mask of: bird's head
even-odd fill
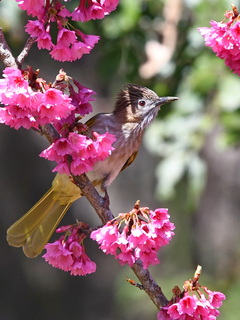
[[[145,87],[139,85],[133,84],[128,84],[121,90],[116,101],[115,107],[113,112],[117,117],[122,118],[122,122],[136,122],[140,123],[145,127],[153,121],[162,105],[164,104],[179,99],[176,97],[160,97],[153,91]]]

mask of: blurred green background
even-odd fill
[[[203,273],[199,282],[213,290],[224,292],[227,298],[222,307],[220,319],[235,320],[239,318],[238,304],[240,293],[240,145],[240,81],[209,48],[204,47],[204,40],[196,28],[208,26],[210,20],[222,21],[226,10],[231,10],[230,2],[225,0],[212,1],[198,0],[121,0],[118,9],[101,21],[93,21],[78,25],[85,33],[101,35],[101,40],[90,54],[73,63],[60,63],[50,59],[48,51],[38,51],[35,44],[24,64],[40,70],[40,75],[48,81],[53,81],[59,69],[63,68],[67,73],[98,93],[94,106],[94,113],[111,110],[116,94],[123,84],[130,82],[145,85],[162,95],[179,96],[179,101],[163,107],[158,118],[146,132],[141,150],[134,164],[121,174],[110,188],[111,210],[116,213],[129,211],[137,199],[141,199],[141,204],[150,208],[167,207],[176,226],[175,235],[170,245],[164,248],[160,254],[161,264],[150,269],[169,299],[174,285],[182,286],[184,281],[192,277],[198,263],[203,266]],[[7,245],[5,238],[7,228],[36,202],[49,187],[54,174],[50,172],[54,165],[37,156],[48,143],[33,132],[22,130],[15,131],[2,125],[0,129],[1,136],[0,153],[1,232],[0,261],[0,320],[32,319],[36,320],[65,319],[103,320],[122,319],[136,320],[156,319],[156,309],[146,295],[126,282],[125,276],[135,279],[131,270],[127,267],[121,268],[115,260],[102,254],[95,243],[86,242],[87,253],[98,264],[97,273],[84,277],[75,277],[51,267],[40,257],[31,260],[25,257],[20,249],[12,248]],[[26,40],[24,29],[27,18],[14,1],[2,0],[0,4],[0,25],[5,32],[9,44],[15,56],[20,52]],[[76,218],[98,226],[99,221],[85,199],[81,199],[71,207],[71,212],[61,224],[73,223]],[[70,6],[74,7],[78,1],[71,0]]]

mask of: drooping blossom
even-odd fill
[[[63,232],[66,234],[62,236],[61,235],[60,239],[52,243],[48,243],[45,245],[46,253],[42,256],[46,261],[54,267],[58,268],[62,270],[70,272],[71,275],[84,275],[92,273],[96,271],[96,264],[86,255],[85,249],[83,245],[83,241],[86,236],[82,229],[86,229],[86,225],[82,224],[79,224],[74,226],[65,226],[60,228],[55,231],[59,233]]]
[[[45,2],[45,0],[37,0],[39,1],[33,0],[16,0],[17,3],[18,1],[18,5],[22,10],[26,10],[28,14],[29,15],[33,15],[31,16],[36,17],[39,19],[41,18],[44,12]]]
[[[115,10],[118,4],[119,0],[103,0],[99,1],[95,0],[82,0],[77,8],[73,11],[72,16],[73,20],[85,22],[86,21],[105,18],[103,17],[107,15],[112,11]]]
[[[72,104],[74,105],[76,109],[75,108],[76,113],[78,113],[83,116],[91,112],[92,112],[92,106],[89,101],[95,100],[91,97],[96,93],[92,90],[88,88],[83,86],[77,81],[73,79],[73,84],[72,86],[69,82],[69,96],[70,96],[72,100]]]
[[[218,309],[226,298],[224,294],[220,292],[212,291],[205,287],[200,285],[198,281],[201,273],[201,268],[199,265],[195,274],[194,278],[189,280],[184,283],[184,291],[182,292],[178,287],[174,287],[173,291],[174,295],[167,305],[161,308],[157,316],[157,320],[198,320],[202,319],[207,320],[215,320],[220,313]]]
[[[226,16],[229,20],[225,22],[217,22],[212,20],[210,23],[211,27],[204,27],[198,28],[199,31],[204,38],[206,46],[211,47],[216,56],[224,60],[225,64],[235,73],[240,74],[240,24],[238,10],[236,13],[236,7],[233,7],[233,12],[227,12]]]
[[[69,174],[80,175],[87,172],[91,170],[96,162],[103,160],[110,155],[113,149],[112,144],[115,140],[115,136],[112,135],[106,132],[105,134],[99,135],[97,133],[93,133],[93,139],[89,138],[84,135],[80,134],[76,132],[70,132],[68,136],[59,139],[52,143],[48,148],[41,152],[40,156],[45,158],[51,161],[57,161],[57,166],[52,170],[63,174],[64,173]]]
[[[81,58],[83,54],[89,54],[95,45],[99,40],[99,36],[93,35],[86,35],[79,30],[75,29],[72,29],[71,23],[69,23],[69,19],[82,22],[94,19],[101,19],[112,11],[115,10],[118,4],[119,0],[103,0],[99,1],[95,0],[81,0],[77,8],[73,8],[72,12],[65,7],[66,1],[52,1],[16,0],[19,6],[22,10],[26,10],[29,15],[38,19],[36,20],[29,20],[25,28],[26,32],[36,41],[39,49],[44,49],[51,50],[50,53],[55,60],[64,61],[73,61]],[[58,33],[57,34],[56,41],[53,40],[51,34],[53,23],[57,26]]]
[[[177,302],[173,303],[161,308],[156,319],[161,320],[177,320],[188,319],[197,320],[201,319],[208,320],[215,320],[220,313],[216,308],[218,308],[222,305],[222,301],[226,299],[225,295],[220,292],[213,292],[208,290],[209,294],[207,297],[203,294],[199,295],[194,294],[190,295],[189,293],[185,293],[183,298],[179,298]],[[218,296],[218,304],[214,305],[212,298],[213,294]]]
[[[121,265],[127,264],[132,267],[136,260],[141,259],[143,263],[143,267],[146,269],[151,265],[159,263],[157,255],[158,252],[161,247],[169,243],[174,233],[173,234],[174,225],[169,220],[168,209],[157,209],[153,211],[146,207],[140,208],[139,202],[136,202],[134,208],[128,213],[120,213],[117,218],[109,222],[104,226],[96,230],[91,233],[91,238],[95,240],[100,246],[100,248],[104,253],[114,255]]]

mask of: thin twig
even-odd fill
[[[29,37],[27,40],[25,45],[23,49],[16,59],[18,65],[21,66],[28,54],[32,46],[35,41],[35,38]]]
[[[0,30],[0,60],[3,61],[4,66],[7,67],[13,67],[17,68],[17,63],[6,41],[1,27]]]
[[[149,296],[150,298],[157,307],[159,309],[164,306],[168,304],[168,300],[163,293],[160,287],[155,281],[150,273],[148,269],[144,269],[141,260],[137,260],[133,266],[132,269],[135,274],[143,286],[144,290]]]
[[[128,282],[129,283],[133,286],[134,286],[141,290],[145,290],[144,289],[143,285],[138,283],[131,279],[127,277],[126,278],[126,279]]]

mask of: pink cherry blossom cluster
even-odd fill
[[[226,299],[225,295],[223,293],[219,292],[212,291],[204,287],[205,294],[201,293],[197,295],[195,293],[191,295],[187,292],[185,292],[183,297],[175,297],[175,303],[170,302],[168,306],[162,307],[157,316],[157,320],[197,320],[201,319],[208,320],[215,320],[220,313],[216,308],[218,308],[222,305],[222,301]]]
[[[27,11],[28,14],[38,19],[36,20],[30,20],[26,26],[26,31],[31,37],[35,38],[39,49],[44,49],[51,50],[50,53],[53,58],[60,61],[73,61],[81,58],[83,54],[88,54],[99,40],[99,36],[91,35],[87,35],[76,29],[70,31],[71,25],[68,21],[70,19],[83,22],[94,19],[101,19],[112,11],[115,10],[118,4],[119,0],[81,0],[79,6],[71,12],[64,6],[60,0],[51,0],[47,1],[43,0],[38,1],[30,0],[16,0],[20,8]],[[56,24],[58,31],[56,43],[53,43],[51,33],[51,29],[54,22]],[[70,0],[64,0],[65,3]]]
[[[95,132],[93,134],[93,139],[89,138],[84,135],[80,134],[76,132],[70,132],[67,137],[61,138],[51,144],[48,148],[41,152],[40,156],[45,158],[51,161],[57,161],[57,166],[52,170],[58,172],[62,174],[65,173],[68,175],[72,174],[75,175],[80,175],[91,170],[96,162],[103,160],[110,155],[113,149],[112,144],[115,140],[115,136],[112,135],[106,132],[105,134],[100,135]]]
[[[27,129],[32,128],[36,128],[41,125],[58,121],[62,118],[65,118],[70,115],[71,111],[77,109],[71,102],[71,98],[59,90],[46,86],[42,92],[39,90],[34,90],[29,84],[29,75],[26,71],[22,71],[16,68],[8,67],[3,72],[4,79],[0,79],[0,102],[6,106],[1,108],[0,109],[0,123],[3,123],[16,129],[23,127]]]
[[[174,225],[169,220],[168,209],[157,209],[153,211],[146,207],[142,208],[139,207],[139,202],[137,202],[133,210],[128,213],[120,213],[117,218],[109,222],[104,226],[96,230],[91,233],[91,238],[97,241],[101,249],[104,253],[114,255],[116,259],[118,259],[121,265],[128,264],[131,268],[137,259],[141,259],[143,263],[143,266],[146,270],[150,265],[154,265],[160,262],[157,256],[158,250],[163,246],[167,245],[171,239],[174,233],[171,231],[174,229]]]
[[[52,243],[47,243],[45,246],[46,252],[43,256],[46,261],[54,267],[58,268],[65,271],[70,271],[70,275],[81,275],[81,276],[92,273],[96,271],[96,264],[88,257],[86,253],[83,245],[83,241],[86,236],[82,229],[86,229],[86,225],[82,224],[75,226],[65,226],[60,228],[55,231],[59,233],[65,232],[65,235],[61,236],[60,239]]]
[[[92,111],[92,107],[89,101],[94,100],[92,96],[95,92],[81,85],[81,84],[67,76],[63,70],[60,70],[55,85],[48,84],[41,78],[37,78],[38,72],[34,73],[32,69],[20,70],[13,67],[6,67],[3,72],[4,79],[0,79],[0,102],[6,106],[0,109],[0,123],[4,123],[16,129],[22,126],[26,129],[32,128],[38,128],[39,125],[44,125],[48,123],[52,123],[56,125],[57,129],[62,130],[63,123],[73,123],[77,114],[84,115]],[[67,90],[69,95],[66,94]]]
[[[210,22],[211,26],[210,28],[206,27],[197,28],[201,34],[205,39],[205,45],[211,47],[218,57],[224,60],[225,64],[235,73],[240,74],[240,21],[238,21],[239,14],[233,11],[232,15],[227,11],[226,17],[231,18],[227,23],[212,21]]]

